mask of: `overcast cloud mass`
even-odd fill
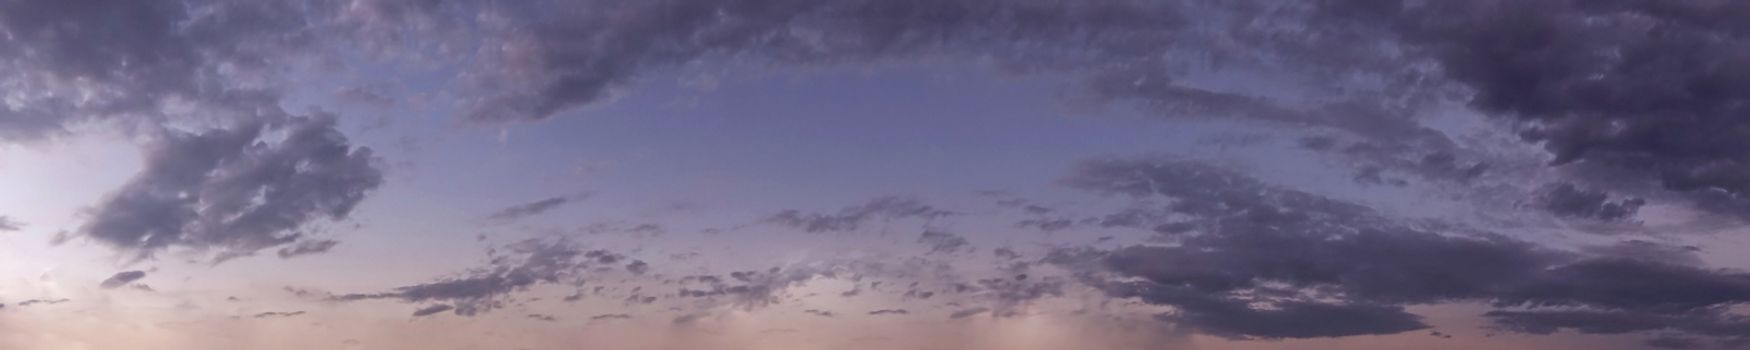
[[[1236,0],[592,0],[562,1],[338,0],[208,1],[0,0],[0,349],[51,349],[1727,349],[1750,348],[1750,194],[1750,2],[1715,0]]]

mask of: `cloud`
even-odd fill
[[[635,275],[643,275],[648,272],[649,268],[648,264],[641,260],[635,260],[625,266],[626,271],[631,273]]]
[[[1668,349],[1684,349],[1695,348],[1701,346],[1699,342],[1693,339],[1684,337],[1667,335],[1653,338],[1646,341],[1645,344],[1653,348]]]
[[[1480,95],[1474,100],[1478,107],[1516,112],[1529,119],[1551,119],[1535,136],[1544,140],[1562,163],[1588,157],[1590,152],[1662,156],[1702,156],[1682,151],[1734,145],[1731,141],[1717,138],[1731,133],[1703,120],[1724,113],[1736,113],[1728,104],[1744,92],[1736,84],[1746,78],[1744,70],[1716,65],[1742,59],[1744,43],[1724,39],[1744,34],[1717,14],[1750,9],[1738,3],[1628,1],[1590,6],[1570,2],[1544,1],[1429,7],[1421,10],[1447,10],[1448,20],[1428,23],[1432,40],[1452,40],[1434,43],[1449,75],[1476,88]],[[1534,36],[1545,41],[1477,50],[1512,36]],[[1688,136],[1663,146],[1648,139],[1653,132]],[[1657,27],[1663,35],[1649,36],[1640,32]],[[1606,129],[1607,120],[1619,123]],[[1519,72],[1530,73],[1522,76],[1507,75]],[[1656,126],[1665,130],[1642,129]]]
[[[62,299],[32,299],[23,301],[16,304],[21,307],[29,306],[38,304],[49,305],[64,303],[70,301],[70,299],[60,298]]]
[[[633,317],[628,314],[602,314],[590,317],[591,320],[601,320],[624,319],[629,319]]]
[[[4,97],[11,102],[0,108],[0,141],[27,141],[64,134],[74,125],[94,121],[122,119],[147,123],[171,117],[188,117],[183,110],[168,107],[174,104],[193,105],[197,112],[223,111],[243,115],[276,110],[277,99],[264,88],[251,83],[314,51],[313,23],[319,18],[286,15],[309,12],[298,11],[299,5],[291,2],[259,3],[199,2],[140,3],[93,0],[77,0],[52,3],[17,2],[0,5],[0,32],[8,33],[0,50],[0,84],[8,87]]]
[[[291,312],[265,312],[257,313],[251,317],[258,319],[269,318],[281,318],[298,316],[306,314],[304,311],[293,311]]]
[[[711,316],[709,313],[691,313],[678,316],[671,321],[672,324],[678,326],[684,326],[693,325],[703,318]]]
[[[918,243],[923,244],[930,247],[930,253],[941,253],[952,254],[960,252],[964,250],[972,250],[971,244],[964,238],[954,234],[935,230],[926,230],[918,237]]]
[[[1691,314],[1667,314],[1631,311],[1611,310],[1539,310],[1535,311],[1492,311],[1485,315],[1506,329],[1532,334],[1549,334],[1566,329],[1588,334],[1622,334],[1638,332],[1660,331],[1740,341],[1750,333],[1750,321],[1741,316],[1731,315],[1716,311]]]
[[[949,315],[949,319],[960,319],[974,316],[991,311],[989,308],[979,307],[956,311]]]
[[[541,321],[550,322],[555,322],[558,320],[555,316],[542,314],[529,314],[525,316],[530,319]]]
[[[6,216],[0,216],[0,232],[13,231],[17,231],[23,228],[24,224]]]
[[[710,275],[695,276],[680,279],[677,296],[685,298],[699,298],[706,299],[713,304],[725,305],[746,310],[756,309],[780,303],[788,289],[830,273],[836,268],[851,268],[827,264],[816,266],[797,266],[786,268],[773,268],[762,271],[739,271],[731,272],[728,279]]]
[[[912,218],[930,220],[956,215],[952,212],[936,208],[913,199],[896,197],[881,197],[859,205],[847,207],[836,213],[807,213],[796,210],[785,210],[765,219],[764,222],[795,228],[811,233],[854,231],[872,219],[893,220]]]
[[[1523,139],[1543,146],[1556,165],[1597,166],[1635,174],[1635,178],[1612,182],[1611,186],[1632,187],[1644,178],[1654,179],[1661,187],[1694,198],[1705,208],[1739,214],[1745,213],[1744,193],[1750,189],[1742,121],[1728,116],[1745,114],[1744,99],[1750,95],[1750,70],[1730,63],[1747,59],[1745,31],[1722,14],[1750,10],[1745,3],[1704,1],[1492,1],[1470,2],[1345,1],[1328,3],[1324,12],[1337,21],[1315,22],[1320,25],[1343,23],[1384,34],[1368,38],[1369,42],[1392,41],[1412,50],[1402,63],[1423,62],[1439,67],[1439,77],[1470,92],[1469,106],[1524,125]]]
[[[91,210],[91,219],[79,230],[83,236],[144,258],[174,246],[215,252],[221,260],[300,242],[309,223],[318,219],[343,220],[364,197],[384,181],[370,148],[349,146],[347,139],[336,130],[333,117],[297,117],[273,122],[247,122],[235,127],[196,133],[166,131],[147,149],[145,169]]]
[[[1701,248],[1693,246],[1677,246],[1641,240],[1627,240],[1608,245],[1602,245],[1582,247],[1581,251],[1598,256],[1651,261],[1683,265],[1699,266],[1704,264],[1699,254]]]
[[[535,216],[560,207],[570,203],[586,199],[592,194],[588,193],[581,193],[573,195],[552,197],[532,202],[515,205],[497,211],[488,216],[489,219],[500,221],[512,221],[531,216]]]
[[[1417,316],[1407,313],[1400,307],[1386,305],[1292,301],[1275,303],[1268,308],[1256,308],[1234,300],[1207,299],[1203,300],[1173,300],[1174,305],[1181,310],[1178,314],[1162,318],[1187,325],[1211,335],[1233,338],[1264,338],[1268,339],[1334,337],[1366,335],[1392,334],[1429,328]]]
[[[903,309],[881,309],[868,312],[867,315],[904,315],[911,313],[907,310]]]
[[[337,246],[341,242],[333,240],[303,240],[292,245],[278,250],[277,254],[280,258],[285,259],[306,255],[319,254],[325,253]]]
[[[1670,329],[1698,336],[1742,337],[1710,328],[1734,320],[1724,309],[1750,302],[1750,275],[1693,266],[1693,257],[1642,242],[1579,252],[1562,251],[1490,233],[1444,234],[1419,229],[1381,216],[1365,207],[1304,192],[1280,188],[1208,164],[1162,159],[1087,161],[1066,181],[1077,188],[1153,201],[1160,212],[1146,216],[1156,220],[1180,220],[1187,230],[1161,235],[1172,244],[1124,247],[1110,252],[1085,248],[1056,250],[1046,261],[1087,271],[1084,280],[1114,296],[1174,307],[1178,311],[1159,316],[1164,320],[1217,336],[1245,339],[1303,338],[1399,333],[1428,327],[1403,306],[1469,301],[1485,302],[1498,308],[1489,315],[1512,330],[1538,333],[1567,327],[1592,332]],[[1346,322],[1319,322],[1339,318]]]
[[[625,257],[600,250],[586,251],[568,239],[531,239],[508,245],[502,249],[510,254],[494,257],[487,267],[472,270],[463,276],[443,279],[433,282],[399,287],[387,292],[330,296],[329,300],[350,301],[389,299],[412,303],[443,302],[458,315],[472,316],[504,307],[515,301],[512,294],[540,285],[581,285],[583,275],[598,266],[614,266]]]
[[[113,289],[128,285],[128,284],[146,277],[147,273],[143,271],[134,270],[121,272],[115,274],[101,282],[100,287],[104,289]]]
[[[1590,190],[1582,189],[1570,183],[1562,183],[1552,187],[1539,198],[1542,209],[1561,217],[1592,219],[1607,221],[1616,221],[1625,220],[1635,215],[1641,206],[1645,204],[1645,200],[1638,198],[1624,198],[1612,201],[1609,194],[1600,190]]]
[[[412,317],[420,317],[427,316],[455,309],[453,306],[442,304],[421,308],[412,313]]]

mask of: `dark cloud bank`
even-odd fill
[[[1163,202],[1136,225],[1174,225],[1160,236],[1172,244],[1124,247],[1117,250],[1063,249],[1047,260],[1081,271],[1081,279],[1113,296],[1174,307],[1159,318],[1202,332],[1233,338],[1299,338],[1401,333],[1430,327],[1404,306],[1461,302],[1483,303],[1496,309],[1485,315],[1506,330],[1542,334],[1563,330],[1607,334],[1662,331],[1737,343],[1750,338],[1747,319],[1730,309],[1750,301],[1750,273],[1693,266],[1692,250],[1637,241],[1580,252],[1558,250],[1492,233],[1441,232],[1384,218],[1365,206],[1265,184],[1225,169],[1200,163],[1158,159],[1090,161],[1067,180],[1079,189]]]

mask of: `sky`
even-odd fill
[[[1739,349],[1750,342],[1750,197],[1750,3],[1718,0],[1333,0],[1309,2],[1152,0],[256,0],[246,1],[0,0],[0,349],[726,349]]]

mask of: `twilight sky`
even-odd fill
[[[1750,2],[1726,0],[482,0],[0,1],[0,349],[67,349],[748,349],[1750,349],[1750,191]]]

